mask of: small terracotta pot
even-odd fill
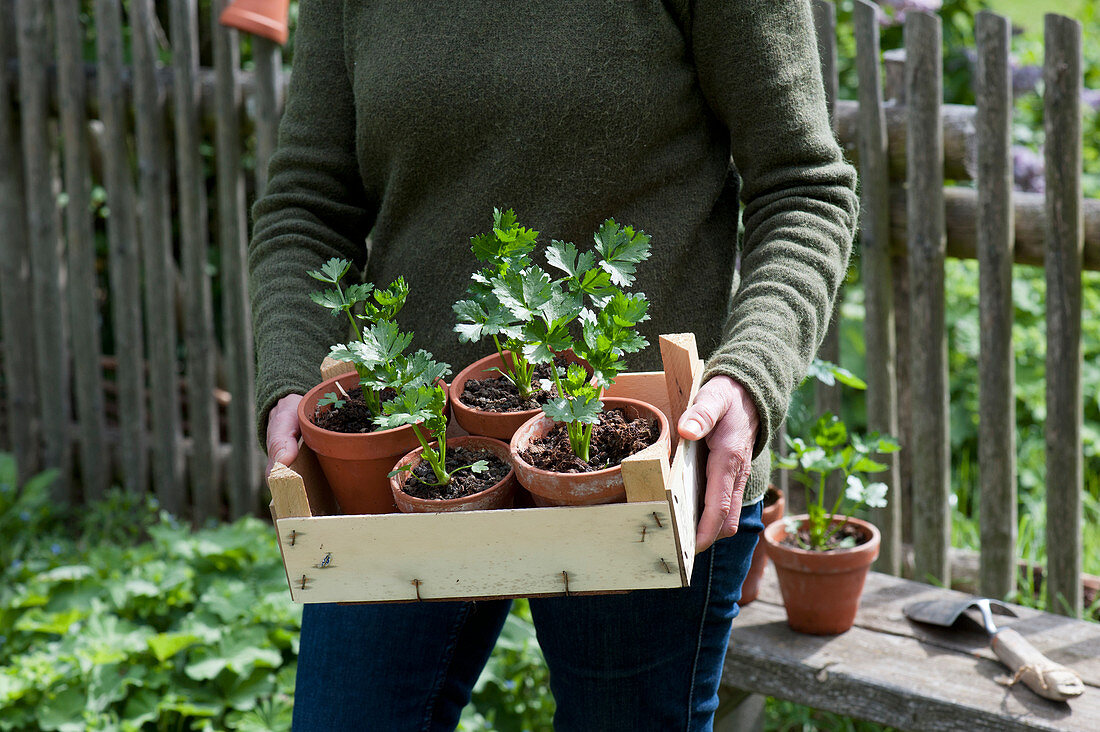
[[[262,37],[267,38],[281,45],[286,43],[289,35],[288,24],[289,0],[235,0],[226,7],[219,17],[219,22],[223,25],[234,28]]]
[[[421,445],[411,426],[360,434],[346,434],[323,429],[313,423],[312,418],[318,403],[325,393],[337,391],[335,384],[338,380],[346,391],[358,387],[359,374],[351,372],[326,380],[309,391],[298,405],[298,417],[303,440],[315,453],[343,514],[373,514],[397,512],[387,475],[400,458]]]
[[[467,381],[493,378],[495,368],[503,368],[504,363],[499,354],[495,353],[476,361],[461,371],[453,380],[450,387],[450,399],[455,419],[462,428],[471,435],[478,435],[491,437],[508,442],[519,426],[542,412],[539,408],[515,412],[497,412],[485,411],[467,406],[461,400]],[[586,361],[574,355],[570,350],[561,354],[571,362],[579,363],[591,371]],[[511,352],[505,351],[509,358]]]
[[[554,428],[556,422],[540,412],[517,429],[510,442],[511,457],[520,484],[532,494],[537,506],[590,505],[623,502],[626,495],[620,466],[584,473],[558,473],[536,468],[519,457],[520,452],[526,450],[532,440],[545,436]],[[623,410],[628,419],[646,418],[657,420],[660,426],[660,435],[657,442],[667,456],[671,445],[668,422],[661,410],[645,402],[626,398],[604,398],[604,412],[617,408]]]
[[[400,511],[404,513],[424,513],[503,509],[512,507],[517,483],[514,468],[503,479],[492,486],[475,494],[455,499],[421,499],[405,493],[403,487],[411,474],[408,470],[389,478],[393,497]],[[462,447],[472,450],[487,450],[506,463],[511,463],[511,458],[508,445],[498,440],[477,436],[448,438],[447,449]],[[404,456],[393,468],[397,469],[409,465],[414,469],[422,460],[423,447],[421,447]]]
[[[763,538],[768,556],[775,565],[790,627],[799,632],[820,635],[831,635],[845,632],[853,626],[866,577],[871,565],[879,554],[880,534],[875,525],[851,517],[847,523],[859,529],[867,541],[855,547],[818,552],[807,550],[781,543],[786,534],[785,521],[776,522],[764,530]],[[808,518],[805,514],[792,517],[801,522]]]
[[[749,571],[743,583],[739,605],[744,606],[754,601],[758,596],[761,582],[768,560],[762,538],[755,547]],[[775,500],[763,508],[762,517],[762,522],[765,528],[783,517],[785,512],[785,497],[782,491],[773,486],[769,486],[768,493],[775,496]]]

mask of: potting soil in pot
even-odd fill
[[[853,546],[857,546],[866,543],[870,538],[853,525],[845,525],[826,540],[826,551],[841,548],[842,543],[849,539],[854,539],[855,544],[847,543]],[[797,548],[805,548],[810,542],[809,531],[801,527],[798,532],[798,539],[788,533],[784,536],[782,543]]]
[[[462,498],[482,491],[491,487],[505,478],[511,469],[510,465],[488,450],[469,450],[463,447],[447,449],[446,470],[451,471],[463,466],[471,465],[479,460],[488,461],[488,469],[476,474],[471,470],[463,470],[453,474],[450,482],[447,486],[429,485],[437,480],[430,465],[422,460],[413,470],[403,487],[405,493],[416,498],[434,500]]]
[[[348,391],[347,397],[336,392],[345,403],[337,409],[332,406],[318,407],[312,417],[313,423],[319,427],[330,431],[348,434],[366,433],[375,432],[379,428],[374,424],[372,415],[362,395],[361,387],[356,387]],[[392,399],[396,396],[396,391],[392,389],[385,389],[382,394],[382,402]]]
[[[537,409],[557,395],[556,387],[552,386],[550,390],[539,390],[526,399],[521,398],[515,385],[505,378],[497,376],[480,380],[470,379],[466,382],[460,400],[466,406],[483,411],[503,413]],[[537,364],[534,369],[533,384],[552,379],[549,364]],[[562,371],[568,367],[570,361],[558,355],[554,361]]]
[[[589,458],[586,462],[575,456],[570,445],[567,429],[564,424],[558,424],[546,436],[532,440],[526,450],[520,453],[523,460],[537,468],[559,473],[571,473],[590,472],[616,466],[624,459],[656,443],[660,435],[660,424],[655,420],[641,418],[628,421],[621,409],[612,409],[602,414],[599,421],[593,429]]]

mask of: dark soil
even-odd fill
[[[837,549],[842,542],[849,537],[854,538],[857,546],[867,542],[869,538],[859,529],[852,525],[845,525],[827,540],[825,550]],[[781,542],[797,548],[802,548],[810,542],[809,532],[804,528],[800,528],[798,534],[801,543],[788,533]]]
[[[379,429],[372,421],[372,415],[363,398],[361,388],[357,386],[350,390],[343,406],[336,410],[330,405],[316,408],[313,417],[314,424],[323,429],[346,434],[369,433]],[[382,393],[382,402],[396,397],[396,390],[388,389]],[[334,390],[343,400],[343,396],[334,386]]]
[[[483,411],[503,413],[538,409],[557,395],[556,387],[546,390],[540,390],[532,394],[531,398],[525,399],[521,398],[515,386],[505,378],[499,376],[491,378],[477,380],[468,379],[459,400],[466,406]],[[537,384],[543,379],[552,379],[549,364],[540,364],[535,367],[532,383]],[[559,368],[566,369],[571,361],[558,355],[554,361]]]
[[[593,430],[589,462],[584,462],[574,455],[571,448],[566,425],[559,424],[546,436],[532,441],[527,449],[520,453],[521,457],[532,466],[545,470],[562,473],[590,472],[616,466],[624,459],[654,444],[661,434],[658,421],[644,418],[628,421],[621,409],[612,409],[603,414]]]
[[[431,467],[426,461],[422,461],[414,468],[413,473],[406,481],[403,490],[409,495],[417,498],[435,500],[460,498],[480,492],[491,487],[503,479],[511,469],[509,464],[501,460],[493,453],[487,450],[469,450],[462,447],[447,450],[446,469],[450,471],[463,466],[470,465],[479,460],[486,460],[489,465],[487,470],[477,474],[470,470],[463,470],[452,475],[451,482],[445,486],[429,485],[437,480]]]

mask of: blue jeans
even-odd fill
[[[529,601],[538,639],[550,671],[550,684],[556,703],[554,727],[560,732],[710,730],[724,656],[741,589],[761,527],[761,502],[742,510],[739,532],[696,557],[691,587],[599,596],[539,598]],[[293,730],[297,732],[359,730],[387,732],[454,730],[510,610],[510,600],[370,605],[307,605],[304,609],[296,686]]]

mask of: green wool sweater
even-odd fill
[[[366,279],[382,287],[403,274],[412,291],[399,323],[416,334],[413,342],[458,369],[492,350],[492,344],[459,344],[451,305],[461,298],[477,265],[470,250],[470,236],[490,229],[493,207],[514,208],[522,224],[585,248],[602,220],[612,217],[652,235],[653,257],[638,267],[637,289],[649,296],[651,319],[640,328],[653,345],[627,361],[632,371],[659,368],[658,333],[694,332],[707,363],[706,377],[724,373],[744,385],[757,405],[761,423],[745,503],[761,497],[769,480],[768,444],[826,329],[848,258],[856,218],[855,173],[843,160],[828,121],[808,0],[492,0],[465,3],[418,0],[301,0],[290,92],[265,195],[256,203],[249,258],[258,368],[257,391],[261,436],[272,405],[288,393],[302,393],[319,381],[318,365],[332,344],[346,340],[345,325],[309,301],[318,284],[305,274],[333,256],[353,260]],[[744,204],[742,240],[738,240],[738,203]]]

